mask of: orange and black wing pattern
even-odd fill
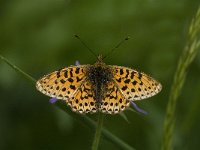
[[[127,100],[132,100],[132,101],[145,99],[153,96],[160,92],[162,88],[161,84],[157,81],[144,73],[139,72],[133,69],[132,69],[125,67],[116,66],[112,66],[113,70],[113,79],[116,84],[121,91],[124,96]]]
[[[118,87],[114,82],[110,82],[107,87],[107,89],[103,99],[101,103],[100,110],[101,112],[111,114],[116,114],[124,110],[126,110],[124,109],[130,105],[130,102],[125,98],[123,94]]]

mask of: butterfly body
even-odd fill
[[[102,61],[102,57],[99,56],[96,63],[92,65],[85,65],[71,66],[54,72],[46,75],[36,82],[36,88],[44,94],[59,99],[64,100],[71,107],[73,111],[80,113],[94,113],[99,111],[103,113],[116,114],[126,109],[130,105],[130,101],[141,100],[152,96],[156,94],[160,91],[162,87],[160,83],[155,80],[147,75],[139,72],[130,68],[117,66],[107,65]]]
[[[112,69],[106,65],[101,63],[97,63],[93,65],[91,65],[87,68],[86,75],[87,76],[86,80],[92,85],[92,89],[94,94],[94,98],[98,106],[99,106],[99,102],[100,104],[105,95],[106,90],[107,92],[107,87],[110,82],[112,82],[112,77],[113,79],[112,73]]]

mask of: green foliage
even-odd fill
[[[74,38],[74,34],[79,34],[82,38],[95,53],[105,55],[123,38],[128,35],[132,38],[121,46],[105,59],[105,64],[117,65],[131,67],[149,74],[162,83],[163,87],[161,93],[147,100],[135,102],[141,107],[149,112],[149,115],[143,116],[132,111],[127,110],[121,115],[105,115],[100,142],[98,149],[108,150],[113,149],[140,149],[155,150],[160,149],[162,136],[163,136],[162,149],[172,148],[184,150],[189,149],[198,149],[199,145],[200,124],[199,113],[199,99],[200,81],[199,77],[200,55],[196,51],[199,44],[199,23],[198,14],[194,19],[190,26],[190,21],[196,12],[200,0],[166,1],[153,0],[149,1],[133,0],[123,1],[95,1],[91,0],[83,1],[27,0],[21,0],[19,1],[4,1],[0,2],[0,52],[5,58],[1,56],[0,67],[0,92],[1,96],[0,103],[0,149],[27,149],[31,150],[40,149],[46,149],[50,150],[61,149],[90,149],[94,138],[96,126],[97,115],[79,115],[73,112],[61,102],[56,103],[57,108],[47,102],[48,98],[35,90],[35,86],[31,86],[25,82],[24,78],[18,75],[2,61],[7,63],[29,81],[35,85],[35,79],[60,68],[74,64],[75,60],[79,60],[83,64],[92,64],[95,60],[94,56]],[[16,65],[23,69],[23,71],[8,62],[7,58]],[[187,39],[185,39],[189,25],[190,27]],[[180,56],[179,64],[176,71],[176,64]],[[165,117],[164,132],[163,134],[163,122]],[[190,71],[185,81],[187,71]],[[167,104],[168,106],[167,113],[165,112]],[[166,100],[170,93],[169,101]],[[184,46],[184,54],[181,54]],[[29,73],[31,76],[27,75],[24,71]]]

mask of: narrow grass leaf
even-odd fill
[[[167,106],[166,114],[164,122],[164,130],[162,144],[162,150],[172,150],[173,148],[173,139],[175,120],[175,114],[178,97],[181,93],[182,88],[187,74],[188,69],[190,65],[194,59],[197,53],[200,48],[200,6],[195,16],[192,20],[189,29],[188,34],[188,38],[187,43],[179,60],[177,68],[175,73],[174,78],[169,97],[169,100]]]

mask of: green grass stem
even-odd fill
[[[23,71],[19,68],[13,64],[4,57],[1,55],[0,54],[0,59],[1,59],[12,68],[17,72],[23,76],[24,78],[29,79],[27,80],[31,82],[31,83],[35,84],[36,80],[28,74]]]
[[[180,57],[177,68],[175,73],[174,78],[169,97],[169,100],[167,106],[166,114],[164,122],[164,130],[162,143],[161,148],[163,150],[172,150],[173,148],[173,137],[175,121],[175,114],[178,97],[181,93],[182,88],[185,81],[188,69],[190,65],[194,59],[200,47],[200,6],[199,8],[189,27],[188,36],[188,40],[186,45],[181,56]]]
[[[102,113],[99,112],[98,116],[98,120],[96,128],[96,130],[93,143],[92,146],[92,150],[98,150],[99,141],[100,141],[102,127],[103,125],[103,121],[104,117]]]

